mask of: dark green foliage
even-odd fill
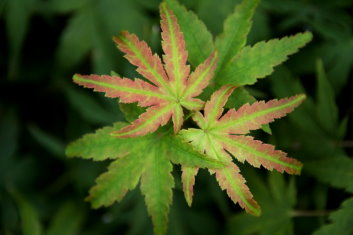
[[[148,42],[155,52],[160,52],[159,44],[158,7],[160,1],[126,0],[47,0],[1,0],[0,5],[0,31],[2,36],[0,48],[0,234],[72,234],[107,235],[119,233],[126,234],[151,234],[153,229],[139,189],[131,190],[120,203],[108,208],[93,210],[83,200],[97,175],[103,173],[108,164],[75,159],[67,159],[64,155],[64,148],[66,144],[105,125],[125,120],[122,113],[132,108],[128,106],[117,106],[117,102],[75,87],[70,83],[73,72],[109,74],[112,69],[125,76],[137,76],[132,67],[124,61],[112,42],[111,37],[123,29],[135,33]],[[196,180],[194,203],[189,209],[183,199],[179,167],[175,166],[172,173],[175,177],[174,194],[174,203],[170,210],[168,234],[352,234],[353,152],[352,109],[353,19],[352,14],[353,2],[349,0],[326,1],[310,0],[262,0],[254,14],[250,36],[246,39],[246,45],[254,46],[257,41],[282,37],[306,30],[313,32],[313,41],[283,65],[274,68],[274,74],[260,81],[254,86],[237,89],[228,101],[238,107],[247,102],[253,102],[257,99],[281,98],[299,93],[306,93],[308,98],[301,107],[284,120],[271,125],[272,135],[268,140],[262,132],[256,132],[257,137],[265,142],[270,142],[304,163],[302,175],[296,178],[253,170],[246,166],[241,169],[256,199],[262,207],[263,214],[259,219],[246,214],[232,204],[202,169]],[[241,1],[225,0],[206,0],[180,1],[188,8],[180,7],[175,0],[167,0],[179,18],[187,43],[191,66],[195,67],[214,49],[222,46],[211,41],[224,29],[223,22]],[[187,155],[181,142],[178,147],[173,154]],[[213,84],[212,88],[202,96],[207,97],[222,84]],[[187,29],[188,21],[201,20],[197,24]],[[154,195],[159,192],[146,192],[141,185],[143,195]],[[145,182],[158,176],[144,175]],[[130,121],[135,119],[138,113],[125,118]],[[173,186],[169,177],[161,179]],[[177,163],[176,159],[172,155],[170,161]],[[161,160],[160,165],[170,162]],[[203,49],[194,47],[195,43]]]

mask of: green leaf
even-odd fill
[[[353,160],[347,156],[341,155],[337,155],[322,156],[322,158],[310,160],[312,159],[303,160],[304,164],[304,169],[307,173],[315,176],[318,180],[329,184],[333,186],[338,188],[342,188],[348,191],[353,193],[353,184],[351,183],[353,178]]]
[[[331,223],[320,228],[319,230],[315,231],[314,235],[318,235],[345,234],[352,234],[353,230],[353,225],[352,227],[353,219],[353,198],[351,197],[343,202],[341,207],[340,209],[336,211],[331,213],[329,217]]]
[[[256,44],[252,47],[247,46],[240,51],[237,56],[233,57],[231,61],[219,72],[217,83],[222,84],[231,84],[237,86],[250,85],[255,83],[259,78],[263,78],[272,73],[274,67],[287,60],[288,56],[298,51],[298,49],[302,47],[312,39],[312,35],[309,31],[305,33],[300,33],[290,37],[285,37],[281,39],[273,39],[267,42],[262,41]]]
[[[93,45],[93,40],[92,36],[94,33],[94,22],[93,13],[91,7],[88,5],[78,10],[73,17],[69,20],[68,24],[61,35],[59,45],[57,49],[56,56],[57,65],[59,69],[64,71],[69,69],[76,65],[86,56]]]
[[[34,12],[36,5],[36,0],[9,0],[5,2],[5,16],[6,28],[9,46],[9,52],[10,52],[8,64],[8,77],[12,79],[15,78],[18,74],[21,56],[21,52],[23,45],[24,40],[27,33],[30,20],[31,16]]]
[[[251,104],[257,101],[256,100],[248,91],[245,87],[238,87],[238,88],[234,90],[234,91],[230,96],[226,104],[225,105],[226,108],[234,108],[238,109],[239,108],[245,104],[249,103],[250,104]]]
[[[334,133],[338,130],[336,130],[338,118],[338,108],[335,102],[335,97],[334,92],[331,85],[328,80],[326,74],[324,70],[323,63],[321,60],[317,60],[316,65],[317,83],[318,81],[317,90],[317,108],[318,120],[321,124],[323,129],[327,130],[331,133]]]
[[[64,153],[65,147],[64,143],[56,137],[33,125],[29,125],[29,131],[35,140],[40,144],[52,154],[57,157],[59,158],[63,158],[64,157]]]
[[[145,108],[143,108],[139,106],[135,103],[119,103],[119,107],[122,112],[123,112],[125,119],[129,122],[131,122],[137,119],[141,114],[145,112]]]
[[[68,0],[50,0],[49,2],[48,0],[48,5],[49,9],[53,12],[62,13],[67,13],[72,11],[77,10],[81,8],[86,4],[88,3],[88,0],[78,0],[74,1]]]
[[[214,50],[213,38],[211,33],[207,29],[204,23],[191,11],[189,11],[175,0],[166,0],[167,5],[171,8],[178,19],[178,22],[183,33],[185,38],[187,51],[188,51],[188,61],[195,67],[203,62]]]
[[[189,207],[191,207],[192,203],[193,194],[194,190],[193,188],[195,183],[195,178],[197,174],[199,169],[196,167],[194,167],[182,166],[182,179],[184,196]]]
[[[19,210],[20,218],[21,216],[22,234],[25,235],[41,235],[42,233],[42,228],[37,210],[33,207],[33,205],[28,202],[23,196],[16,192],[12,192],[14,198],[15,198]]]
[[[168,159],[166,153],[166,146],[161,145],[160,147],[150,148],[147,153],[148,162],[144,163],[145,170],[141,178],[141,186],[140,186],[142,194],[144,194],[148,212],[151,215],[155,234],[158,235],[165,234],[167,230],[169,207],[172,202],[172,189],[174,186],[174,180],[171,174],[173,168],[172,165]]]
[[[96,185],[91,189],[87,200],[91,201],[93,207],[109,206],[116,201],[120,201],[128,191],[135,188],[141,178],[141,189],[145,197],[148,211],[152,218],[156,234],[164,234],[167,227],[168,209],[172,199],[172,194],[171,190],[174,184],[174,181],[171,175],[172,167],[171,161],[194,167],[201,167],[216,168],[223,167],[225,163],[213,159],[191,148],[188,144],[183,142],[171,134],[170,126],[161,129],[155,133],[137,138],[126,138],[122,139],[111,136],[111,133],[127,124],[118,122],[112,127],[106,127],[98,130],[93,134],[87,134],[80,139],[70,144],[66,149],[66,153],[69,157],[80,156],[83,158],[97,160],[113,159],[118,158],[110,164],[108,171],[97,178]]]
[[[166,140],[171,148],[169,148],[170,154],[168,154],[170,159],[173,163],[180,164],[184,166],[193,167],[197,166],[203,168],[221,168],[225,166],[227,162],[224,162],[211,158],[207,155],[202,153],[195,149],[178,136],[173,136]]]
[[[238,88],[234,90],[234,91],[229,98],[226,104],[225,105],[226,108],[234,108],[238,109],[239,108],[245,104],[249,103],[250,104],[251,104],[257,101],[256,100],[248,91],[245,87],[238,87]],[[266,125],[262,125],[261,129],[267,133],[270,134],[272,134],[272,132],[269,124],[264,124]]]
[[[248,176],[249,185],[253,187],[254,195],[262,206],[262,215],[258,217],[255,217],[245,213],[239,213],[230,217],[227,224],[227,234],[248,235],[252,234],[267,235],[276,234],[280,235],[293,234],[292,230],[293,224],[291,214],[290,215],[292,209],[295,204],[295,185],[293,180],[290,180],[288,184],[285,180],[283,176],[276,172],[270,173],[267,184],[262,181],[259,176],[251,172],[252,174]]]
[[[143,137],[139,138],[121,139],[111,136],[111,132],[118,130],[124,126],[126,126],[126,123],[118,122],[112,127],[105,127],[96,131],[95,133],[91,134],[84,135],[83,137],[68,145],[66,149],[66,155],[69,157],[73,157],[77,156],[81,157],[85,159],[92,159],[98,161],[109,159],[113,159],[125,156],[129,152],[134,149],[134,144],[137,144],[141,141],[146,140]]]
[[[134,189],[137,185],[139,181],[140,177],[143,172],[145,167],[146,161],[141,155],[136,153],[131,153],[114,161],[109,167],[107,172],[99,176],[96,181],[97,184],[90,190],[89,195],[85,200],[91,201],[93,208],[97,208],[103,206],[109,206],[116,201],[120,201],[125,195],[128,191]]]
[[[78,208],[73,202],[67,202],[64,204],[60,205],[59,209],[55,215],[48,228],[47,235],[72,235],[79,234],[80,228],[82,224],[84,216],[84,212],[82,208]]]
[[[114,115],[115,113],[107,111],[107,109],[103,108],[93,97],[89,96],[84,92],[77,89],[74,89],[66,85],[65,90],[65,94],[69,102],[73,108],[79,112],[84,119],[92,123],[103,124],[107,124],[117,120],[119,116]]]
[[[13,167],[11,166],[17,165],[13,159],[18,148],[19,130],[19,126],[16,115],[11,112],[3,112],[0,107],[0,111],[2,111],[0,118],[0,156],[1,154],[0,161],[0,184],[4,186],[9,174],[10,176],[13,172]]]
[[[278,100],[271,100],[266,103],[262,101],[244,105],[238,109],[230,109],[223,116],[224,106],[235,87],[227,85],[217,90],[206,103],[203,114],[199,112],[194,112],[193,119],[201,129],[191,128],[180,131],[178,135],[193,146],[197,150],[203,152],[211,158],[227,162],[229,162],[232,156],[236,159],[241,162],[247,161],[251,166],[258,167],[262,166],[269,170],[275,169],[280,172],[286,172],[290,174],[300,174],[302,164],[298,161],[292,158],[287,157],[283,151],[275,150],[274,146],[266,144],[256,140],[249,136],[245,136],[240,134],[247,134],[249,130],[255,130],[277,118],[283,117],[290,112],[302,102],[305,97],[304,95],[300,95]],[[249,213],[256,215],[260,215],[260,208],[254,199],[248,187],[246,186],[245,181],[236,165],[230,163],[224,168],[214,170],[218,182],[222,189],[226,190],[229,197],[236,203],[237,203]],[[196,173],[191,173],[182,178],[187,202],[191,204],[192,190],[194,179]]]
[[[324,44],[320,49],[321,53],[322,53],[322,57],[326,65],[327,73],[328,77],[334,78],[334,82],[332,84],[336,94],[338,95],[347,82],[350,76],[349,76],[353,63],[353,44],[351,40],[352,36],[345,38],[341,38],[333,43],[330,41]]]
[[[222,69],[222,67],[228,63],[233,57],[237,55],[240,50],[245,46],[246,42],[247,36],[251,28],[252,23],[252,19],[255,9],[258,4],[259,0],[245,0],[235,8],[234,13],[227,17],[224,24],[223,34],[217,37],[215,43],[217,49],[219,53],[219,65],[218,69]]]

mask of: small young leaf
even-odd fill
[[[218,76],[217,83],[222,84],[231,84],[237,86],[250,85],[255,83],[257,79],[265,77],[273,72],[273,67],[278,65],[287,60],[288,56],[298,51],[298,49],[302,47],[312,39],[312,35],[309,31],[304,33],[300,33],[290,37],[285,37],[281,39],[274,39],[267,42],[260,42],[251,47],[247,46],[240,51],[237,56],[233,57],[231,61],[219,72]]]
[[[241,162],[247,161],[252,165],[256,167],[264,166],[268,170],[276,169],[279,173],[285,171],[291,174],[299,174],[302,166],[297,160],[287,157],[285,153],[277,150],[271,145],[264,144],[249,137],[238,134],[247,134],[249,130],[255,130],[277,118],[283,117],[290,112],[302,102],[305,97],[304,95],[294,96],[290,98],[279,100],[274,100],[267,102],[257,102],[250,105],[246,104],[237,110],[232,109],[222,116],[223,112],[223,108],[235,87],[227,85],[217,90],[205,104],[204,114],[197,112],[193,115],[193,119],[201,129],[190,128],[179,132],[179,136],[183,138],[198,150],[215,159],[221,161],[230,162],[230,153]],[[239,173],[238,167],[229,163],[228,167],[215,170],[218,181],[222,189],[227,189],[228,194],[236,204],[237,202],[250,213],[259,215],[260,211],[249,190],[245,184],[245,181]],[[184,189],[189,191],[184,193],[189,204],[192,196],[190,192],[193,180],[190,176],[186,175],[183,180]]]

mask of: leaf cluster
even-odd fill
[[[73,73],[88,74],[107,74],[144,79],[115,47],[110,37],[126,29],[148,43],[154,53],[162,54],[158,10],[160,1],[126,0],[113,1],[109,0],[0,0],[0,30],[3,36],[0,45],[0,88],[0,212],[0,234],[114,234],[118,231],[125,234],[152,234],[153,227],[146,208],[144,195],[153,195],[140,183],[157,176],[146,172],[154,167],[146,162],[152,159],[148,153],[143,169],[135,169],[139,182],[133,191],[131,185],[116,190],[130,190],[120,201],[106,208],[91,210],[88,203],[82,201],[98,175],[104,172],[101,177],[106,177],[133,155],[117,156],[108,143],[118,145],[118,154],[124,153],[131,145],[139,149],[133,152],[140,156],[145,152],[167,152],[158,164],[170,174],[160,180],[172,183],[173,189],[166,190],[164,203],[169,205],[173,199],[168,216],[168,234],[351,234],[352,153],[351,148],[352,131],[351,110],[352,36],[353,19],[350,13],[353,6],[351,0],[325,1],[269,0],[251,1],[246,5],[239,0],[194,0],[166,1],[176,16],[184,38],[191,73],[210,56],[214,50],[218,51],[218,65],[209,84],[197,98],[205,102],[210,101],[212,94],[231,80],[239,82],[224,106],[225,111],[239,108],[247,103],[305,93],[307,98],[302,105],[286,118],[261,127],[268,135],[260,131],[251,131],[252,138],[275,145],[304,164],[301,176],[292,177],[260,169],[254,169],[247,163],[241,164],[227,152],[226,158],[232,157],[242,174],[254,198],[261,207],[262,215],[255,217],[246,213],[220,190],[219,182],[209,177],[214,171],[199,169],[192,192],[184,190],[186,184],[193,184],[192,180],[187,181],[185,164],[210,168],[224,164],[186,147],[185,143],[169,137],[174,135],[171,121],[156,132],[165,137],[159,145],[160,136],[151,133],[150,141],[141,136],[141,145],[135,142],[123,145],[107,134],[105,151],[114,154],[96,155],[99,161],[65,157],[65,145],[86,133],[88,137],[105,130],[116,131],[137,119],[147,109],[133,104],[117,103],[117,99],[107,99],[100,94],[79,88],[70,79]],[[283,64],[286,58],[265,50],[265,45],[281,43],[270,38],[283,38],[283,44],[289,44],[285,36],[307,30],[312,31],[313,41]],[[239,57],[247,63],[260,64],[268,69],[242,70],[226,64],[243,50],[248,50]],[[183,108],[185,121],[181,129],[198,128],[192,116],[193,111]],[[254,48],[263,52],[255,58],[248,57]],[[166,223],[166,217],[160,216],[153,220]],[[185,198],[193,199],[191,209],[185,202]],[[227,75],[227,71],[240,75],[235,77]],[[85,146],[95,144],[86,138]],[[95,186],[95,193],[104,188]],[[249,79],[249,87],[243,78]],[[166,228],[164,223],[158,232]],[[269,76],[265,79],[252,79]],[[79,150],[88,152],[89,148]]]

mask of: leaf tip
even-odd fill
[[[303,35],[307,42],[309,42],[313,39],[313,35],[311,31],[305,31],[303,34]]]
[[[81,74],[76,74],[78,73],[74,74],[72,78],[75,83],[79,83],[78,82],[82,76]]]
[[[75,151],[73,149],[73,143],[71,143],[66,147],[65,151],[65,155],[70,158],[75,157],[76,155]]]
[[[305,94],[298,94],[300,95],[296,95],[295,98],[296,102],[298,106],[303,102],[304,102],[307,97]]]

